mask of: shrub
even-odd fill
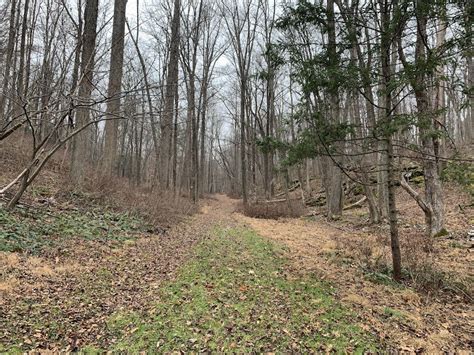
[[[445,181],[452,181],[457,183],[462,186],[468,191],[471,196],[474,196],[474,167],[473,163],[452,161],[447,164],[446,168],[442,171],[442,179]]]
[[[134,213],[146,219],[148,223],[166,228],[180,221],[186,216],[190,215],[196,212],[198,206],[192,203],[189,198],[174,195],[171,191],[164,191],[154,190],[146,186],[133,186],[127,178],[109,177],[105,178],[99,174],[89,174],[90,177],[81,191],[76,191],[74,185],[70,184],[65,190],[66,194],[73,195],[74,199],[79,200],[81,205],[85,205],[90,204],[111,207],[120,211],[126,211]]]
[[[247,216],[256,218],[271,219],[275,219],[287,217],[294,218],[301,217],[305,212],[305,207],[301,200],[294,200],[284,201],[278,200],[280,201],[267,201],[250,203],[243,209],[243,213]]]

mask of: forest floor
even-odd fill
[[[380,271],[373,264],[381,258],[389,258],[389,244],[387,233],[373,228],[354,228],[354,224],[347,220],[328,223],[324,217],[305,219],[283,219],[277,220],[257,219],[239,215],[238,220],[251,228],[262,236],[286,246],[289,250],[286,254],[291,261],[293,274],[313,274],[321,280],[327,281],[335,287],[335,298],[354,312],[361,327],[375,335],[377,339],[389,348],[411,352],[437,353],[456,350],[468,353],[472,350],[474,335],[473,329],[474,319],[474,310],[471,297],[462,290],[448,288],[468,284],[472,291],[472,282],[474,259],[471,246],[463,241],[467,238],[457,239],[462,241],[438,240],[435,244],[437,263],[428,270],[418,271],[428,274],[429,280],[440,284],[435,286],[445,289],[431,292],[417,290],[416,285],[394,283],[391,279],[388,270]],[[462,283],[457,280],[460,277],[469,280]],[[417,253],[413,258],[424,256]]]
[[[164,232],[160,232],[137,217],[112,211],[84,209],[58,204],[48,209],[28,209],[0,214],[0,295],[0,351],[19,352],[33,350],[97,351],[101,349],[156,352],[179,351],[258,351],[267,352],[370,351],[393,349],[433,353],[448,350],[469,351],[472,346],[473,309],[470,296],[463,291],[450,293],[422,293],[407,285],[394,284],[385,274],[374,272],[360,262],[359,246],[377,239],[383,231],[363,227],[355,228],[352,219],[329,223],[320,217],[272,220],[249,218],[238,212],[238,201],[219,195],[202,203],[201,211]],[[448,264],[472,279],[473,258],[469,248],[460,241],[444,239],[441,245]]]

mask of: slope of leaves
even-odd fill
[[[120,312],[111,317],[109,326],[121,339],[114,349],[134,353],[144,349],[150,352],[189,351],[234,351],[239,352],[260,351],[313,351],[330,350],[359,352],[376,348],[375,340],[352,322],[350,312],[338,305],[331,295],[332,289],[328,284],[322,283],[309,276],[304,278],[295,278],[284,271],[286,262],[277,246],[247,229],[219,228],[198,247],[194,259],[182,268],[177,278],[158,291],[160,301],[145,317],[133,312]]]
[[[69,216],[57,216],[58,220],[48,226],[48,222],[37,214],[37,219],[22,220],[19,214],[4,214],[9,220],[7,227],[13,228],[17,220],[18,233],[25,244],[24,250],[30,250],[35,253],[0,252],[0,353],[9,353],[35,351],[56,353],[74,351],[85,348],[108,349],[116,339],[109,334],[106,322],[109,317],[120,310],[143,311],[156,303],[156,289],[163,282],[172,278],[176,269],[191,255],[191,250],[206,234],[212,219],[192,218],[164,233],[140,233],[140,229],[147,227],[136,218],[103,210],[85,210],[80,213],[68,211]],[[50,228],[59,234],[42,235],[37,231],[41,228]],[[52,218],[55,212],[49,211],[43,218]],[[33,248],[34,238],[39,238],[37,246]],[[28,235],[28,231],[37,233]]]
[[[31,254],[38,254],[45,250],[59,247],[65,240],[75,237],[79,237],[83,239],[99,241],[114,240],[121,241],[132,238],[134,234],[146,231],[148,225],[139,218],[125,213],[100,210],[93,210],[83,211],[79,210],[49,211],[43,209],[25,210],[17,210],[10,212],[0,208],[0,251],[9,252],[27,252]]]

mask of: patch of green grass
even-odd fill
[[[392,276],[392,269],[389,267],[380,267],[377,271],[373,270],[365,270],[364,278],[368,281],[377,284],[388,286],[397,289],[404,288],[404,285],[395,281]],[[407,278],[407,271],[402,269],[402,274]]]
[[[118,213],[110,211],[93,210],[89,211],[70,210],[66,211],[56,211],[48,212],[44,210],[35,210],[31,212],[20,210],[8,211],[0,208],[0,251],[15,252],[28,252],[32,254],[38,254],[46,248],[52,248],[59,245],[64,241],[70,238],[77,237],[82,239],[106,241],[111,240],[120,242],[132,238],[134,234],[147,230],[148,225],[141,219],[126,213]]]
[[[158,291],[159,302],[150,313],[143,315],[131,312],[114,314],[109,320],[108,326],[114,336],[120,339],[113,350],[135,353],[143,350],[151,353],[176,351],[255,352],[275,351],[286,352],[294,351],[299,352],[328,350],[360,352],[377,349],[376,340],[353,323],[351,313],[333,300],[331,286],[309,276],[305,278],[292,278],[285,271],[285,261],[278,247],[247,229],[219,229],[198,247],[194,259],[182,268],[176,280],[171,281]]]
[[[406,319],[406,315],[400,311],[393,309],[389,307],[385,307],[384,309],[384,313],[386,316],[395,318],[400,320],[404,320]]]
[[[374,283],[383,285],[388,286],[399,287],[399,284],[394,281],[390,276],[380,272],[370,272],[366,274],[365,273],[364,278],[367,280]]]
[[[32,196],[37,198],[38,197],[51,196],[52,193],[48,187],[39,185],[37,186],[33,186],[30,188],[30,192],[32,195]]]
[[[77,352],[77,354],[92,355],[97,355],[102,354],[105,352],[97,348],[88,346],[89,347],[86,347]]]
[[[448,229],[442,228],[439,232],[434,235],[435,238],[441,237],[449,235],[449,232],[446,230]]]
[[[0,353],[4,354],[8,354],[11,355],[16,354],[20,355],[24,353],[19,347],[15,346],[16,347],[7,348],[0,344]]]
[[[454,241],[450,243],[449,242],[449,246],[452,248],[457,248],[464,249],[465,247],[464,245],[456,241]]]

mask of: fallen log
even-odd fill
[[[361,207],[363,203],[367,200],[367,196],[363,196],[361,199],[354,203],[350,205],[344,207],[343,210],[347,210],[358,207]]]
[[[298,181],[297,183],[291,186],[288,190],[288,192],[292,192],[296,190],[297,188],[301,186],[301,185]],[[285,195],[286,191],[282,191],[284,192],[281,192],[275,195],[275,197],[279,197]]]
[[[400,183],[402,188],[416,201],[419,206],[426,214],[431,215],[432,211],[431,207],[427,204],[420,194],[413,189],[408,183],[405,176],[405,173],[402,173],[401,176]]]
[[[276,203],[285,202],[287,201],[286,197],[285,199],[281,199],[265,200],[256,200],[256,202],[257,204],[262,203]]]

